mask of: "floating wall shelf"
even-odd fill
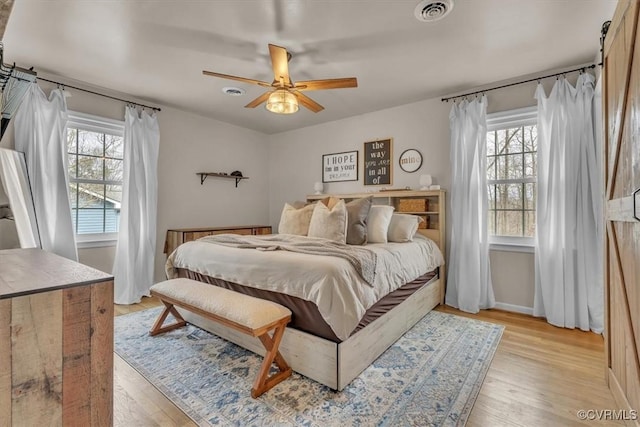
[[[245,179],[249,179],[249,177],[243,177],[231,175],[227,175],[219,173],[207,172],[198,172],[195,174],[200,176],[201,184],[201,185],[205,183],[206,178],[210,176],[215,177],[229,179],[235,179],[235,185],[237,189],[238,184],[241,180]]]

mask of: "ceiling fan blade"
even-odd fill
[[[288,55],[286,49],[277,45],[269,44],[269,49],[274,75],[274,85],[282,80],[284,81],[285,85],[292,85],[289,74],[288,63]]]
[[[230,75],[212,72],[211,71],[203,70],[203,75],[211,76],[221,78],[239,81],[252,84],[255,84],[266,87],[271,87],[271,84],[263,81],[257,80],[241,77]]]
[[[297,81],[294,88],[299,91],[303,91],[320,90],[327,89],[350,88],[357,87],[357,78],[353,77],[349,78],[326,79],[322,80]]]
[[[268,100],[269,97],[272,92],[266,92],[261,95],[246,105],[245,104],[245,108],[254,108],[258,106],[264,102]]]
[[[316,113],[323,110],[325,108],[324,107],[305,95],[299,92],[295,91],[293,93],[295,94],[300,104],[301,104],[308,109]]]

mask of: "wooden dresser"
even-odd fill
[[[218,234],[223,234],[227,233],[245,235],[260,235],[271,234],[272,230],[271,226],[257,225],[249,225],[245,226],[210,227],[195,228],[173,229],[167,230],[164,249],[164,253],[168,255],[172,253],[178,246],[186,242],[195,240],[206,236]]]
[[[26,426],[55,425],[111,426],[113,422],[113,278],[109,275],[65,258],[37,249],[0,250],[0,426],[22,425]]]

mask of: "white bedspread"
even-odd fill
[[[376,276],[373,286],[369,286],[347,261],[338,257],[313,255],[284,251],[263,251],[252,249],[229,247],[201,241],[189,242],[179,246],[169,257],[166,264],[167,278],[177,278],[176,268],[186,269],[212,277],[247,286],[291,295],[314,303],[324,319],[339,339],[346,340],[358,324],[366,311],[381,298],[403,285],[434,269],[444,262],[436,243],[417,234],[413,242],[378,244],[369,244],[364,247],[375,252],[377,256]],[[306,237],[307,239],[324,240]]]

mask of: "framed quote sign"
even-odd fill
[[[372,141],[364,143],[364,185],[392,185],[392,172],[393,166],[392,161],[393,157],[392,146],[392,138],[387,139]]]
[[[415,172],[421,167],[422,163],[422,155],[418,150],[414,149],[407,149],[400,155],[399,160],[399,165],[402,170],[406,172],[411,173]]]
[[[349,152],[327,154],[323,155],[322,161],[323,175],[323,182],[356,181],[358,180],[358,151],[351,151]]]

